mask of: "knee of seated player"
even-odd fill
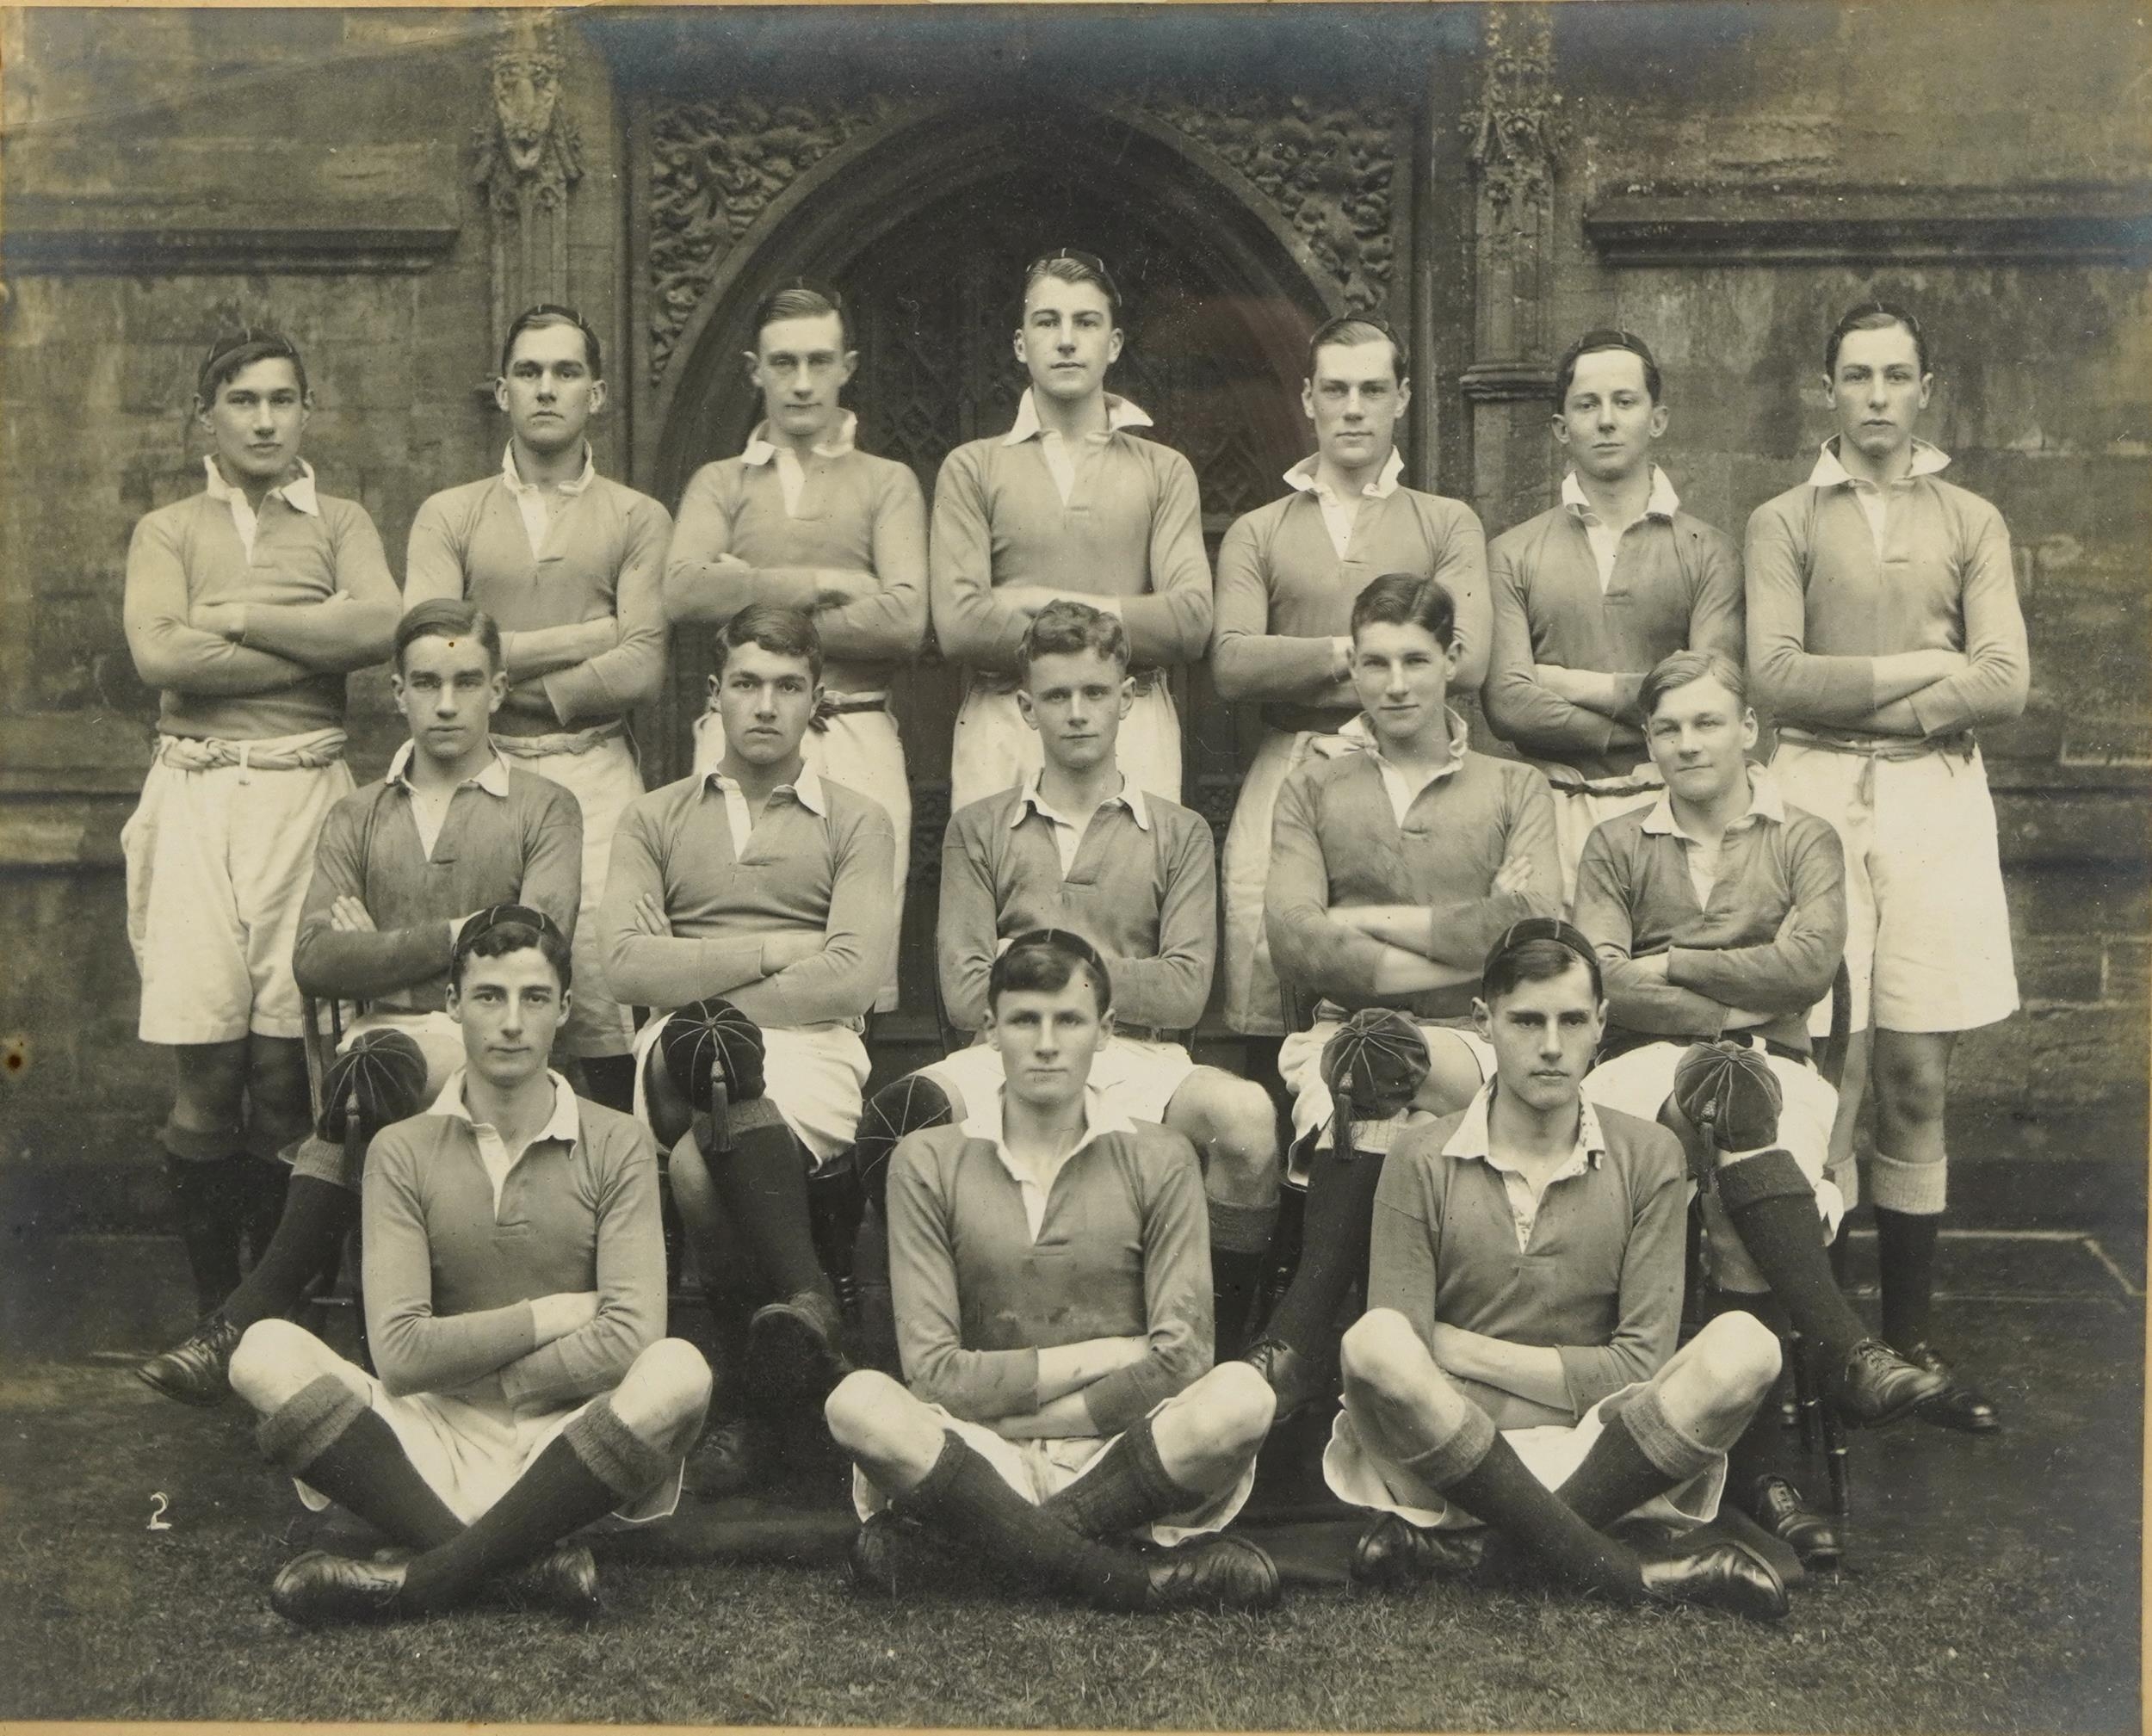
[[[1430,1032],[1428,1045],[1431,1060],[1429,1073],[1415,1095],[1413,1106],[1438,1116],[1456,1113],[1468,1105],[1484,1084],[1475,1055],[1463,1042],[1442,1032]]]
[[[1178,1123],[1184,1097],[1197,1127],[1197,1144],[1207,1146],[1213,1173],[1245,1193],[1275,1187],[1279,1159],[1276,1114],[1269,1094],[1259,1085],[1215,1069],[1200,1067],[1189,1079],[1169,1108],[1168,1123]]]
[[[683,1216],[693,1224],[714,1216],[718,1208],[707,1162],[697,1141],[690,1133],[682,1133],[671,1144],[665,1175]]]
[[[1252,1365],[1236,1361],[1217,1364],[1189,1389],[1185,1398],[1199,1409],[1200,1429],[1215,1451],[1229,1457],[1254,1451],[1267,1436],[1275,1413],[1276,1398],[1273,1390]]]
[[[616,1414],[639,1434],[654,1436],[678,1432],[692,1423],[699,1423],[712,1394],[712,1376],[707,1362],[696,1347],[682,1338],[664,1338],[646,1346],[637,1356],[612,1399]]]
[[[251,1408],[263,1416],[273,1412],[324,1374],[334,1374],[349,1366],[313,1334],[287,1320],[270,1317],[247,1327],[231,1358],[227,1374],[232,1390]]]
[[[825,1421],[835,1443],[849,1455],[856,1458],[884,1459],[891,1456],[891,1446],[906,1407],[917,1402],[902,1385],[880,1370],[861,1369],[846,1375],[832,1392],[824,1405]]]
[[[1717,1399],[1747,1403],[1759,1399],[1771,1387],[1779,1375],[1783,1351],[1777,1336],[1749,1313],[1736,1311],[1719,1315],[1700,1331],[1689,1347],[1702,1381]]]
[[[1378,1397],[1393,1398],[1418,1387],[1436,1372],[1436,1366],[1407,1317],[1392,1308],[1370,1309],[1348,1329],[1340,1342],[1340,1368],[1349,1394],[1356,1387]]]

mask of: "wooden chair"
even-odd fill
[[[302,1002],[302,1043],[308,1084],[310,1109],[315,1127],[319,1127],[325,1107],[323,1082],[341,1045],[349,1022],[358,1017],[363,1004],[306,996]],[[307,1306],[331,1310],[349,1310],[359,1364],[372,1372],[362,1281],[361,1231],[354,1226],[341,1252],[308,1292]],[[348,1147],[356,1140],[355,1104],[347,1103],[347,1158],[355,1156]]]

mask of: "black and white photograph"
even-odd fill
[[[9,5],[0,22],[0,1721],[1575,1732],[2130,1733],[2143,1728],[2152,783],[2152,15],[2138,0],[1319,0],[1294,4]]]

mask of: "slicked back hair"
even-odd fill
[[[731,650],[751,643],[773,654],[806,658],[813,680],[820,680],[824,658],[822,640],[812,616],[801,609],[770,605],[756,605],[737,611],[716,633],[717,674],[721,680]]]
[[[1884,330],[1895,324],[1903,326],[1914,341],[1918,370],[1925,377],[1931,370],[1928,345],[1918,319],[1908,311],[1895,304],[1872,299],[1852,308],[1841,318],[1830,334],[1826,345],[1826,374],[1834,378],[1836,361],[1845,337],[1855,331]]]
[[[990,1013],[1005,995],[1011,992],[1058,993],[1067,987],[1079,969],[1087,973],[1092,985],[1097,1011],[1102,1018],[1111,1007],[1111,981],[1107,967],[1095,948],[1079,936],[1063,930],[1033,930],[1014,937],[991,967],[986,996]]]
[[[405,652],[410,645],[427,637],[477,639],[487,652],[492,670],[498,672],[504,665],[504,654],[500,632],[494,618],[466,598],[436,598],[417,605],[402,617],[394,637],[393,665],[399,674],[403,671]]]
[[[1118,289],[1102,261],[1094,256],[1062,249],[1033,262],[1027,270],[1023,282],[1021,301],[1027,304],[1033,287],[1042,278],[1098,287],[1108,301],[1110,323],[1117,329],[1122,323],[1122,302]]]
[[[1489,963],[1483,974],[1480,997],[1491,1008],[1497,1000],[1529,984],[1557,979],[1573,968],[1584,967],[1589,979],[1595,1004],[1604,999],[1603,974],[1598,960],[1588,953],[1581,953],[1554,939],[1528,941],[1507,950]]]
[[[1640,683],[1637,707],[1639,714],[1648,721],[1655,711],[1660,700],[1668,694],[1704,679],[1718,681],[1733,697],[1738,708],[1746,710],[1748,705],[1745,675],[1738,661],[1722,652],[1690,649],[1671,653],[1654,665]]]
[[[1450,593],[1440,582],[1425,574],[1394,571],[1378,577],[1359,593],[1351,608],[1349,630],[1354,636],[1368,624],[1412,625],[1425,628],[1447,650],[1455,640],[1455,603]]]
[[[603,379],[601,346],[597,334],[584,316],[574,309],[554,304],[539,304],[518,314],[509,328],[502,347],[499,372],[504,377],[508,374],[517,339],[526,331],[559,326],[571,326],[583,333],[586,364],[593,379]]]
[[[855,347],[851,318],[841,296],[836,291],[798,283],[775,291],[764,297],[755,311],[753,328],[758,351],[763,331],[772,324],[786,320],[836,315],[840,324],[840,349],[848,351]]]
[[[203,411],[213,405],[223,385],[249,366],[264,360],[282,360],[291,363],[303,399],[310,391],[304,362],[295,344],[284,333],[272,329],[247,327],[236,333],[223,334],[213,343],[198,374],[196,398]]]
[[[1387,340],[1392,350],[1394,379],[1401,385],[1409,375],[1409,360],[1404,339],[1385,321],[1364,316],[1339,316],[1323,322],[1310,337],[1308,348],[1306,379],[1312,383],[1316,377],[1317,353],[1323,347],[1355,346]]]
[[[518,922],[504,922],[490,928],[467,946],[458,946],[452,955],[451,984],[461,995],[471,960],[499,957],[526,949],[537,949],[553,968],[560,989],[565,993],[572,988],[572,967],[570,946],[557,930],[539,928]]]
[[[1585,355],[1619,349],[1635,355],[1641,360],[1646,390],[1654,406],[1662,401],[1662,380],[1658,364],[1644,340],[1624,329],[1598,327],[1583,334],[1563,354],[1557,367],[1552,402],[1557,413],[1563,411],[1579,362]]]
[[[1032,662],[1042,657],[1094,652],[1116,664],[1125,674],[1133,654],[1124,622],[1112,613],[1069,599],[1061,599],[1045,606],[1031,621],[1020,640],[1017,656],[1019,676],[1028,678]]]

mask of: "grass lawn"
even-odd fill
[[[1554,1597],[1435,1588],[1402,1598],[1365,1595],[1341,1582],[1343,1525],[1294,1527],[1271,1535],[1291,1582],[1285,1606],[1271,1617],[1111,1617],[1018,1599],[975,1563],[953,1562],[916,1597],[894,1604],[853,1595],[838,1566],[847,1534],[832,1468],[800,1463],[795,1485],[821,1499],[789,1515],[691,1500],[669,1528],[599,1541],[609,1614],[588,1631],[497,1605],[393,1628],[300,1634],[268,1611],[265,1589],[277,1566],[320,1533],[258,1459],[239,1409],[192,1412],[152,1397],[110,1364],[0,1366],[0,1484],[7,1507],[0,1565],[0,1717],[493,1720],[1300,1728],[2125,1731],[2139,1728],[2138,1566],[2142,1335],[2134,1306],[2087,1297],[1984,1304],[1977,1347],[2012,1426],[1988,1441],[1914,1427],[1855,1441],[1856,1536],[1848,1570],[1800,1586],[1792,1620],[1769,1628],[1694,1610],[1626,1612]],[[170,1530],[146,1528],[160,1490]]]

